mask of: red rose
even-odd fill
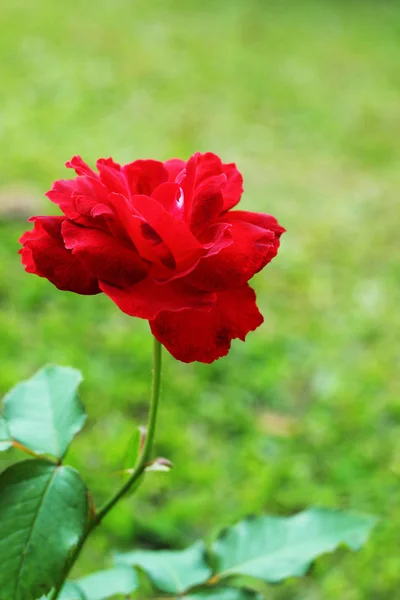
[[[138,160],[121,167],[110,158],[97,160],[97,174],[79,157],[75,157],[65,165],[74,169],[78,176],[73,179],[56,181],[47,196],[60,207],[65,216],[32,217],[34,229],[25,233],[19,241],[24,245],[20,251],[26,271],[47,278],[59,289],[84,294],[106,293],[126,314],[149,320],[152,333],[177,359],[185,362],[198,361],[209,363],[228,353],[232,338],[245,339],[246,333],[257,328],[264,321],[255,303],[255,293],[246,282],[277,254],[280,236],[284,231],[273,216],[264,214],[230,210],[239,202],[242,192],[242,177],[234,164],[223,164],[217,155],[196,153],[186,162],[176,159],[162,163],[154,160]]]

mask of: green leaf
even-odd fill
[[[115,561],[117,565],[127,565],[139,567],[143,569],[149,577],[154,585],[161,591],[176,594],[181,594],[191,587],[204,582],[211,576],[211,570],[205,561],[205,547],[202,542],[198,542],[183,551],[168,551],[164,550],[158,551],[135,551],[128,553],[116,555]]]
[[[118,594],[129,594],[138,588],[138,581],[136,573],[132,567],[120,566],[112,569],[96,572],[81,579],[76,582],[79,587],[82,591],[86,600],[103,600]]]
[[[224,531],[214,543],[212,549],[216,559],[216,575],[221,579],[236,575],[246,575],[261,579],[266,582],[277,582],[289,577],[300,576],[305,573],[313,560],[320,555],[334,550],[341,544],[346,544],[353,550],[359,549],[366,541],[371,530],[377,521],[374,517],[325,509],[311,509],[291,517],[285,518],[269,516],[249,518]]]
[[[183,600],[263,600],[260,594],[246,590],[224,587],[219,588],[211,587],[209,589],[196,592],[192,592],[180,597]]]
[[[11,447],[12,443],[11,438],[7,424],[4,418],[0,416],[0,451],[2,451],[6,450]]]
[[[58,600],[87,600],[82,591],[75,583],[71,582],[67,582],[64,586],[59,596]],[[41,600],[49,600],[49,596],[42,596]]]
[[[26,446],[31,450],[40,454],[49,454],[58,458],[63,457],[75,434],[80,431],[86,418],[84,408],[77,394],[77,389],[82,379],[81,373],[77,369],[50,365],[37,372],[32,378],[17,385],[5,396],[4,401],[3,416],[7,422],[11,437]]]
[[[88,599],[78,585],[73,582],[67,582],[62,589],[61,593],[58,600],[88,600]]]
[[[16,464],[5,470],[0,477],[0,600],[32,600],[48,593],[57,583],[70,554],[79,541],[86,527],[88,514],[88,502],[87,491],[77,472],[70,467],[58,466],[44,460],[28,460]]]

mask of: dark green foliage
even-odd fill
[[[70,554],[79,541],[86,526],[88,515],[88,506],[87,491],[76,471],[69,467],[57,466],[44,460],[29,460],[12,465],[0,475],[0,600],[34,600],[51,589],[58,581]]]

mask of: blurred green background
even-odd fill
[[[100,503],[116,485],[128,441],[135,427],[146,420],[152,347],[147,323],[124,316],[105,296],[81,297],[56,291],[47,281],[25,274],[16,253],[27,215],[55,211],[42,197],[55,179],[68,176],[62,164],[77,152],[90,162],[108,155],[127,163],[140,156],[164,159],[210,150],[239,165],[245,180],[244,208],[273,213],[287,229],[279,256],[253,281],[266,322],[243,343],[235,341],[229,356],[211,365],[179,364],[165,353],[164,385],[156,451],[176,464],[171,474],[150,473],[138,495],[124,502],[89,543],[76,571],[82,573],[109,565],[110,549],[140,546],[180,548],[252,512],[292,513],[310,505],[350,508],[381,515],[382,521],[367,547],[355,555],[343,552],[321,559],[306,578],[270,588],[270,599],[326,600],[393,599],[399,594],[400,464],[399,344],[400,270],[398,251],[400,160],[400,4],[396,2],[350,1],[184,0],[72,0],[68,2],[3,0],[1,11],[0,60],[0,306],[0,389],[2,393],[49,361],[81,368],[86,378],[81,393],[91,419],[67,458],[80,470]]]

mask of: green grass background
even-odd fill
[[[266,322],[244,344],[236,340],[228,357],[210,365],[178,363],[165,353],[164,386],[155,452],[175,462],[171,474],[150,474],[138,495],[124,502],[87,546],[76,573],[109,565],[110,549],[143,546],[180,548],[250,513],[267,512],[289,514],[311,505],[357,509],[381,516],[381,523],[366,548],[354,555],[344,552],[323,558],[306,578],[269,589],[269,598],[283,600],[389,600],[400,597],[400,460],[399,347],[400,267],[399,263],[400,103],[400,4],[395,1],[294,0],[286,2],[259,0],[106,0],[34,1],[4,0],[1,9],[0,62],[0,197],[14,187],[42,195],[55,179],[67,175],[62,163],[77,152],[90,162],[103,155],[127,162],[139,157],[187,157],[196,150],[218,152],[226,162],[236,161],[245,178],[244,208],[273,213],[287,229],[278,258],[253,281]],[[4,392],[47,362],[72,365],[85,373],[82,396],[91,418],[67,458],[78,467],[100,503],[118,482],[117,475],[131,433],[146,419],[152,346],[147,323],[124,316],[105,296],[81,297],[56,291],[47,281],[25,274],[17,256],[17,239],[27,225],[3,215],[0,226],[0,392]],[[43,200],[39,213],[55,210]]]

